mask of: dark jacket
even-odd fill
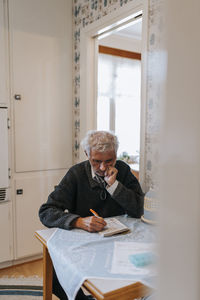
[[[57,227],[65,229],[70,229],[70,223],[76,218],[90,216],[90,208],[94,209],[100,216],[104,218],[118,215],[127,214],[135,218],[140,218],[143,213],[143,207],[144,195],[138,181],[135,176],[131,173],[130,168],[127,164],[122,161],[118,160],[115,166],[118,170],[117,179],[119,183],[113,195],[112,196],[97,182],[92,178],[91,171],[91,167],[89,161],[87,160],[71,167],[59,184],[49,196],[47,202],[40,207],[39,214],[40,219],[43,224],[48,227]],[[106,199],[102,200],[101,194],[103,189],[106,194]]]

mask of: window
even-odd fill
[[[139,155],[140,147],[140,107],[141,77],[141,54],[119,50],[118,56],[114,48],[114,55],[112,55],[112,51],[108,50],[111,54],[99,53],[98,68],[98,89],[97,112],[97,130],[111,130],[115,132],[119,139],[120,144],[119,147],[118,156],[122,156],[122,152],[126,152],[130,156],[135,156]],[[134,58],[121,57],[123,56],[130,56]],[[100,52],[106,52],[105,50]]]

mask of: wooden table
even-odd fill
[[[134,282],[130,280],[108,279],[103,279],[96,278],[84,281],[83,287],[97,299],[100,300],[133,300],[134,298],[138,298],[146,296],[151,294],[152,290],[148,287],[139,282]],[[56,229],[52,228],[53,229],[47,229],[36,231],[35,234],[36,238],[42,243],[43,247],[43,300],[52,300],[52,277],[53,267],[51,259],[47,247],[47,242]]]

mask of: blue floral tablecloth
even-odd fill
[[[155,273],[153,274],[149,271],[147,266],[146,272],[141,271],[139,268],[130,274],[114,273],[112,271],[113,254],[115,242],[133,243],[146,243],[150,245],[156,242],[156,227],[145,223],[138,219],[134,219],[126,216],[117,216],[116,218],[130,228],[130,233],[117,235],[110,237],[103,237],[96,233],[90,233],[79,229],[67,230],[57,229],[53,235],[47,243],[48,250],[50,254],[56,273],[60,283],[68,296],[69,300],[74,300],[77,293],[82,284],[86,279],[93,278],[113,278],[130,279],[134,281],[140,281],[150,286],[154,286]]]

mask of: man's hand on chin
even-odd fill
[[[105,175],[104,179],[110,187],[116,180],[116,178],[118,171],[115,167],[111,166],[109,166],[105,173]]]

